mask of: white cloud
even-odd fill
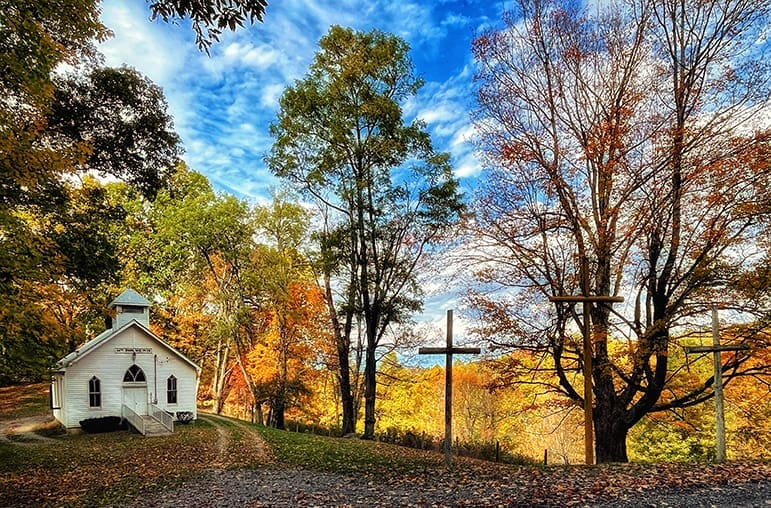
[[[103,7],[102,22],[114,32],[114,37],[101,44],[98,49],[104,54],[107,65],[113,66],[128,65],[136,69],[164,88],[173,83],[181,68],[185,67],[188,51],[192,44],[182,40],[180,35],[169,32],[167,26],[148,22],[148,14],[141,2],[121,0],[113,0]]]
[[[281,60],[281,56],[278,51],[265,44],[261,44],[255,45],[250,43],[242,44],[238,42],[232,42],[226,46],[221,61],[227,62],[232,66],[238,66],[249,67],[262,72]]]
[[[260,101],[261,105],[270,108],[278,108],[278,103],[281,96],[286,88],[286,85],[282,83],[273,83],[262,87]]]
[[[441,25],[450,27],[457,26],[463,27],[468,25],[470,23],[471,19],[466,16],[458,14],[453,14],[448,15],[441,20]]]
[[[469,147],[473,141],[476,131],[475,127],[469,122],[468,122],[455,132],[450,140],[449,145],[452,149],[456,149],[461,150]]]
[[[469,179],[478,177],[481,172],[481,165],[472,151],[469,151],[456,159],[455,164],[455,176],[460,179]],[[465,186],[471,186],[473,191],[474,182],[468,182]]]

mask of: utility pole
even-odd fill
[[[591,328],[590,313],[591,303],[618,303],[624,301],[623,297],[607,296],[590,296],[560,296],[548,297],[551,302],[583,303],[583,352],[584,374],[584,419],[585,463],[589,465],[594,464],[594,452],[593,445],[594,441],[593,422],[593,382],[592,378],[593,360],[593,350],[591,338]]]

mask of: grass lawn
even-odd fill
[[[191,425],[177,425],[172,436],[148,438],[124,431],[104,434],[67,433],[42,441],[0,441],[0,507],[97,506],[133,503],[141,500],[143,495],[174,486],[213,469],[230,468],[296,468],[340,474],[373,484],[412,485],[430,483],[443,492],[459,486],[473,486],[475,492],[497,492],[498,486],[514,486],[520,499],[549,500],[559,504],[569,501],[613,500],[620,492],[700,485],[707,490],[714,485],[767,481],[771,474],[771,464],[764,462],[735,462],[723,464],[609,464],[597,466],[536,467],[503,465],[459,457],[453,459],[456,466],[451,472],[444,468],[442,454],[356,439],[333,438],[271,429],[236,420],[199,414],[199,419]],[[16,418],[48,414],[46,386],[37,385],[2,389],[4,403],[0,411],[0,423]],[[271,453],[265,454],[265,441]]]
[[[42,414],[50,413],[49,392],[49,384],[36,384],[4,387],[0,387],[0,421],[39,415]]]
[[[444,459],[442,454],[396,446],[373,441],[363,441],[359,439],[346,439],[283,431],[267,427],[256,427],[265,440],[271,447],[278,462],[309,469],[347,474],[395,475],[442,467]]]
[[[441,468],[443,458],[440,454],[408,449],[375,442],[325,437],[277,430],[230,419],[213,418],[201,415],[192,425],[177,425],[172,436],[148,438],[124,431],[102,434],[69,433],[56,436],[45,442],[0,442],[0,506],[94,506],[125,503],[141,498],[141,494],[178,485],[183,481],[217,467],[257,468],[294,467],[356,475],[390,475]],[[0,421],[49,414],[47,384],[1,388],[4,402],[0,412]],[[253,433],[258,433],[267,443],[275,460],[260,459],[251,446]],[[224,454],[221,449],[223,428],[227,436],[227,449]]]
[[[48,442],[23,445],[0,443],[0,506],[25,505],[29,506],[64,505],[76,506],[109,504],[134,499],[143,492],[176,484],[207,469],[208,463],[201,458],[216,456],[217,430],[208,422],[200,421],[192,425],[179,425],[174,435],[160,438],[148,438],[124,431],[102,434],[67,434]]]

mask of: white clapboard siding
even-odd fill
[[[164,343],[138,322],[132,321],[102,340],[99,345],[87,348],[59,371],[64,372],[60,410],[55,410],[54,415],[67,427],[78,427],[80,421],[89,418],[121,415],[121,408],[124,403],[144,399],[137,407],[137,413],[146,414],[148,404],[156,396],[159,408],[175,413],[179,411],[190,411],[197,417],[196,398],[199,369],[178,352]],[[89,408],[89,381],[94,375],[100,380],[101,394],[101,408]],[[124,383],[124,374],[134,364],[143,369],[146,383]],[[177,404],[167,404],[167,378],[172,375],[177,378]]]

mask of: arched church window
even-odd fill
[[[177,404],[177,379],[172,374],[167,380],[167,404]]]
[[[128,369],[124,375],[123,382],[146,382],[146,378],[144,373],[142,369],[135,364]]]
[[[101,407],[101,397],[100,380],[94,375],[89,381],[89,407],[96,408]]]

